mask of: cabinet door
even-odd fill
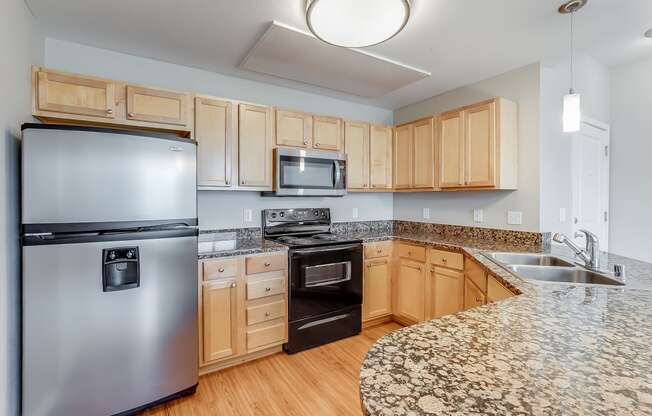
[[[495,162],[496,142],[495,119],[495,103],[491,102],[473,107],[465,111],[465,145],[466,149],[465,153],[466,157],[465,166],[465,182],[467,186],[495,186]]]
[[[413,159],[413,125],[409,124],[400,126],[395,129],[394,148],[393,174],[394,189],[408,189],[412,187]]]
[[[304,113],[281,110],[276,110],[276,144],[280,146],[290,146],[306,148],[312,144],[312,116]]]
[[[397,315],[404,317],[416,322],[423,321],[425,317],[424,304],[425,276],[424,269],[424,265],[416,262],[405,260],[400,260],[397,282]]]
[[[338,118],[319,116],[313,116],[313,147],[324,150],[342,151],[343,147],[342,132],[342,120]]]
[[[202,97],[197,97],[195,101],[195,138],[198,144],[197,154],[198,186],[211,186],[226,187],[231,186],[234,131],[234,114],[232,102]]]
[[[237,330],[238,326],[237,317],[237,300],[235,279],[227,279],[229,280],[213,281],[203,284],[202,290],[203,350],[203,362],[209,362],[233,356],[237,354]]]
[[[379,260],[371,260],[365,262],[364,284],[363,305],[363,321],[385,316],[391,314],[391,272],[388,258]]]
[[[435,186],[434,179],[435,166],[434,153],[434,143],[433,118],[415,122],[413,129],[414,140],[413,163],[413,188],[432,188]]]
[[[244,187],[271,187],[272,154],[271,149],[272,140],[271,129],[271,111],[269,107],[246,104],[239,104],[239,113],[238,155],[239,163],[239,186]]]
[[[164,124],[181,125],[187,125],[188,115],[188,101],[189,97],[187,93],[169,91],[131,85],[127,85],[126,92],[127,120],[141,121]]]
[[[354,189],[369,189],[369,123],[345,121],[345,150],[347,157],[347,187]]]
[[[443,268],[435,267],[431,269],[431,293],[430,318],[437,318],[442,316],[456,313],[464,309],[464,273]]]
[[[391,127],[380,125],[372,125],[370,137],[370,184],[373,189],[390,189],[392,186],[392,162],[393,132]]]
[[[464,309],[469,309],[484,305],[486,302],[485,296],[483,292],[466,276],[465,281]]]
[[[115,118],[115,85],[112,81],[108,81],[85,77],[44,71],[36,72],[37,104],[39,111],[47,111],[79,115],[100,117],[110,119]]]
[[[459,187],[464,185],[464,148],[462,114],[461,112],[454,112],[442,115],[440,123],[439,144],[438,160],[439,164],[439,185],[441,188],[452,187]]]

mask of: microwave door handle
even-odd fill
[[[340,165],[339,160],[334,160],[334,177],[333,188],[337,188],[340,182],[341,178]]]

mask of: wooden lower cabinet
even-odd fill
[[[389,258],[379,258],[381,259],[365,260],[363,298],[363,322],[392,314],[391,303],[391,267]]]
[[[238,302],[236,289],[237,285],[235,278],[204,282],[202,286],[202,305],[203,353],[202,362],[209,362],[231,357],[239,353],[238,342]]]
[[[429,297],[430,301],[429,308],[429,319],[437,318],[464,310],[464,275],[462,272],[440,267],[432,267],[430,273],[430,278]]]
[[[486,304],[486,297],[480,288],[477,287],[469,277],[465,277],[464,309],[469,309],[481,306]]]
[[[505,287],[492,276],[488,277],[487,294],[487,303],[496,302],[515,296],[513,292]]]
[[[397,284],[396,307],[395,315],[413,322],[419,322],[425,319],[424,297],[425,289],[425,265],[412,260],[400,259],[398,266],[398,275],[396,279]]]

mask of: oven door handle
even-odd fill
[[[291,253],[294,255],[306,255],[310,254],[326,252],[341,251],[345,251],[355,249],[359,247],[359,244],[350,244],[348,245],[344,245],[328,248],[316,248],[295,250]]]

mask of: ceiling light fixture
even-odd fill
[[[563,133],[570,133],[580,131],[581,121],[581,103],[580,94],[575,92],[573,87],[574,83],[574,68],[573,64],[574,46],[574,14],[580,9],[585,6],[588,0],[572,0],[565,3],[559,7],[558,12],[564,14],[570,14],[571,19],[570,32],[570,87],[569,94],[564,95],[563,104]]]
[[[403,29],[407,23],[410,16],[410,0],[306,0],[306,19],[309,29],[316,37],[325,42],[333,45],[350,48],[360,48],[379,44],[393,37]]]

